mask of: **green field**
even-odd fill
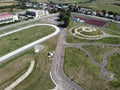
[[[88,32],[81,32],[81,34],[91,36],[102,35],[102,33],[101,32],[97,30],[98,31]]]
[[[51,63],[52,63],[50,59],[49,57],[48,59],[48,55],[47,57],[49,51],[54,51],[56,46],[57,40],[57,36],[54,37],[47,41],[41,44],[44,45],[44,49],[37,54],[35,54],[33,49],[31,49],[22,53],[23,54],[18,55],[14,57],[9,61],[5,62],[1,64],[0,65],[1,66],[0,70],[2,70],[2,73],[0,73],[0,83],[1,81],[0,86],[0,90],[2,90],[11,83],[23,73],[26,71],[26,68],[23,68],[29,65],[26,64],[29,64],[30,60],[35,60],[36,62],[34,69],[31,75],[22,82],[16,87],[12,90],[46,90],[53,89],[55,86],[52,81],[49,75],[50,73]],[[3,78],[6,76],[7,78]],[[2,80],[4,79],[4,83]],[[4,75],[4,77],[2,76],[1,75]],[[19,67],[20,66],[21,66],[23,67]],[[48,45],[49,43],[49,47]],[[8,70],[9,72],[7,72]],[[9,73],[9,75],[7,74]],[[19,63],[21,64],[18,64]],[[23,70],[25,71],[22,71]]]
[[[116,88],[117,89],[115,90],[120,89],[120,70],[119,72],[120,68],[120,54],[113,54],[109,56],[108,57],[108,63],[106,67],[108,70],[112,71],[115,75],[115,80],[112,81],[108,84],[110,84],[112,88]]]
[[[36,26],[34,27],[28,28],[28,29],[17,32],[6,36],[0,38],[0,42],[3,42],[1,43],[0,44],[0,56],[4,55],[23,46],[28,44],[45,36],[49,34],[50,34],[56,30],[52,27],[48,26]]]
[[[3,27],[5,26],[1,27],[2,29],[0,29],[0,34],[1,34],[11,31],[25,27],[31,25],[41,23],[46,23],[46,22],[39,20],[32,20],[34,21],[30,20],[32,21],[22,21],[22,23],[20,22],[14,24],[18,27],[12,27],[6,28],[4,29]],[[9,26],[9,25],[8,24],[8,26]]]
[[[95,10],[101,10],[112,11],[120,14],[120,9],[119,11],[120,7],[116,5],[114,5],[112,4],[119,3],[120,5],[120,1],[118,0],[94,0],[93,2],[84,4],[80,4],[80,6],[92,8]]]
[[[94,90],[96,89],[92,89],[98,85],[99,84],[96,83],[98,81],[95,81],[99,76],[100,70],[100,68],[94,65],[90,62],[88,57],[84,52],[79,49],[73,48],[66,48],[65,53],[64,69],[65,74],[69,77],[79,85],[83,88],[85,89],[88,90]],[[91,88],[87,89],[85,88],[89,87]],[[97,85],[94,85],[95,83],[97,84]],[[94,82],[94,84],[92,83]]]
[[[108,27],[109,28],[114,30],[120,32],[119,25],[119,24],[114,23],[110,23]]]
[[[100,68],[94,65],[90,62],[88,57],[84,52],[79,49],[73,48],[66,48],[65,53],[64,71],[66,75],[74,81],[79,85],[86,90],[119,90],[120,88],[112,87],[110,83],[112,82],[110,80],[110,82],[105,80],[101,77],[99,76],[100,70]],[[119,71],[119,69],[116,70]]]

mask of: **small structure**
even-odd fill
[[[44,46],[42,45],[35,45],[34,48],[35,52],[34,50],[35,53],[40,53],[38,52],[44,48]]]
[[[104,76],[107,80],[113,80],[114,78],[114,74],[110,72],[106,71],[105,70],[103,74]]]
[[[26,11],[26,15],[31,16],[35,17],[33,18],[38,18],[42,16],[42,15],[46,15],[50,13],[46,10],[37,10],[33,9],[29,9]]]
[[[48,52],[48,57],[52,57],[54,54],[52,52]]]

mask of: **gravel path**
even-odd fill
[[[106,80],[113,80],[114,78],[114,74],[110,71],[105,68],[105,67],[107,64],[107,57],[111,54],[116,53],[120,53],[120,50],[115,50],[110,52],[106,52],[103,57],[103,62],[101,63],[96,62],[95,63],[94,58],[91,53],[82,47],[83,46],[90,46],[88,45],[97,46],[109,46],[116,47],[120,47],[120,44],[106,44],[92,43],[67,43],[65,42],[66,47],[72,47],[79,48],[87,54],[91,63],[95,65],[100,67],[101,69],[100,76],[101,76]],[[110,77],[106,75],[105,74],[105,73],[110,75],[113,77]]]
[[[28,69],[24,74],[11,84],[7,87],[3,90],[12,90],[14,88],[25,79],[28,77],[33,70],[35,63],[34,59],[32,62],[31,60],[31,63]]]

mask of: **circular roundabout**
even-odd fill
[[[94,40],[102,39],[104,35],[103,31],[98,30],[95,28],[87,26],[82,26],[80,27],[74,28],[70,30],[70,33],[75,37],[83,39]]]

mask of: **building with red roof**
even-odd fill
[[[18,16],[11,14],[7,12],[3,13],[0,13],[0,24],[6,23],[13,22],[16,20],[18,20]]]

